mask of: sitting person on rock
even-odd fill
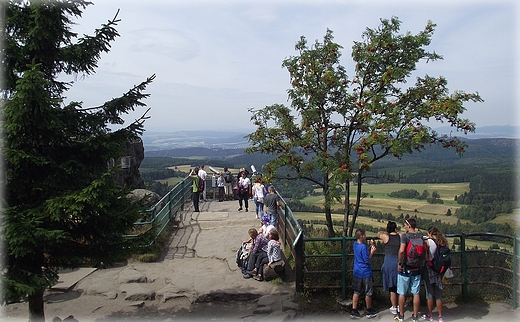
[[[255,268],[255,264],[258,257],[266,254],[269,240],[262,234],[259,234],[255,228],[251,228],[247,231],[253,244],[249,254],[247,269],[247,274],[243,274],[243,278],[249,278],[258,274],[257,271],[259,271]]]
[[[269,237],[270,239],[268,243],[267,252],[258,256],[255,266],[255,270],[257,270],[257,275],[253,276],[254,280],[263,281],[263,272],[264,264],[268,264],[270,266],[275,262],[282,260],[281,251],[281,244],[279,240],[279,234],[276,229],[272,229],[269,233]]]
[[[269,232],[275,228],[274,226],[270,224],[270,217],[267,215],[263,215],[261,218],[262,226],[258,229],[258,233],[262,233],[266,238],[269,238]]]

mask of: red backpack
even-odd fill
[[[415,268],[420,268],[423,264],[429,257],[427,253],[428,253],[428,248],[426,242],[421,235],[417,234],[410,234],[408,242],[406,246],[405,253],[405,267],[414,269]]]
[[[204,191],[205,185],[205,180],[203,180],[203,179],[199,177],[199,181],[198,190],[200,192]]]

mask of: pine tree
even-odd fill
[[[43,1],[10,1],[3,5],[4,18],[3,31],[4,46],[2,52],[5,79],[2,90],[4,126],[3,132],[5,167],[5,197],[3,205],[2,233],[4,246],[2,269],[2,302],[11,302],[27,297],[29,304],[29,320],[34,321],[45,321],[43,301],[44,289],[57,283],[58,269],[101,262],[112,263],[126,257],[132,249],[132,243],[123,237],[132,227],[142,209],[127,200],[128,188],[119,187],[114,178],[120,167],[107,167],[108,160],[120,158],[129,141],[137,138],[143,133],[146,114],[131,124],[124,127],[122,115],[146,105],[141,101],[150,95],[143,92],[154,79],[153,75],[121,96],[110,100],[97,107],[83,107],[81,102],[65,103],[64,94],[73,84],[57,80],[61,74],[81,76],[93,74],[102,53],[110,51],[110,44],[119,35],[115,28],[118,22],[117,15],[95,31],[95,35],[79,37],[71,29],[73,17],[79,18],[90,2],[79,0],[47,0]],[[110,130],[116,125],[121,129]]]

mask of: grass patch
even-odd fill
[[[284,284],[283,280],[279,277],[276,278],[270,281],[273,284],[279,286]]]
[[[162,184],[166,183],[170,186],[174,186],[183,180],[185,178],[179,177],[172,177],[167,179],[155,180],[158,182]]]
[[[169,239],[172,232],[174,223],[170,221],[170,223],[161,233],[153,244],[140,250],[140,251],[132,256],[135,261],[147,263],[156,262],[160,258],[165,246]]]

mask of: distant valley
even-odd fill
[[[205,154],[220,154],[219,150],[235,150],[236,153],[241,153],[243,149],[247,147],[249,143],[245,136],[251,132],[225,131],[187,131],[165,132],[150,132],[146,131],[143,135],[143,142],[146,156],[169,156],[168,150],[176,150],[175,155],[180,155],[185,156],[184,151],[190,150],[191,156],[202,156],[201,153],[205,156],[211,156]],[[497,138],[520,138],[520,126],[486,126],[481,128],[477,128],[477,133],[472,133],[468,135],[464,135],[460,133],[452,133],[453,136],[457,135],[464,140],[468,139]],[[446,127],[434,129],[439,133],[450,133],[451,128]],[[228,155],[234,151],[228,151],[221,154]]]

